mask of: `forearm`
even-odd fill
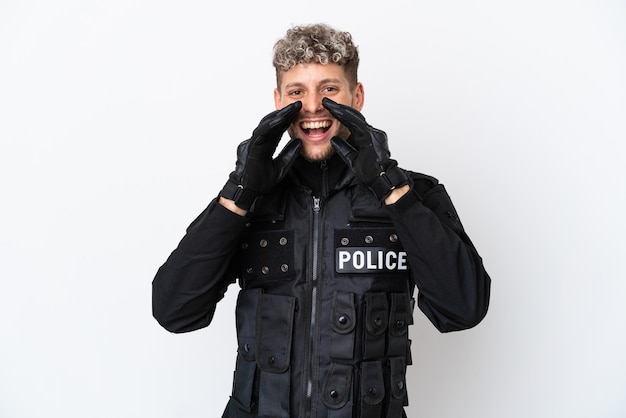
[[[153,281],[153,315],[162,326],[173,332],[186,332],[207,326],[211,322],[217,302],[222,299],[227,287],[234,279],[229,271],[229,264],[236,250],[238,239],[245,226],[246,219],[228,210],[214,200],[190,226],[178,246],[159,269]]]
[[[419,291],[418,304],[420,308],[440,331],[445,332],[469,328],[479,323],[487,312],[490,292],[490,279],[483,266],[482,260],[462,227],[445,189],[441,186],[440,190],[431,194],[424,203],[412,189],[393,205],[389,206],[391,215],[408,257],[415,281]]]

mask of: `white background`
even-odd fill
[[[126,0],[0,0],[0,417],[52,417],[219,417],[230,393],[236,348],[233,312],[236,289],[231,287],[210,328],[183,335],[169,334],[151,318],[151,281],[156,271],[177,244],[187,226],[219,190],[234,164],[236,144],[248,137],[262,116],[273,110],[271,47],[290,25],[322,21],[351,32],[363,55],[360,77],[366,88],[365,114],[371,124],[388,132],[392,154],[404,167],[434,175],[445,184],[493,280],[492,301],[486,320],[472,330],[442,336],[417,311],[412,331],[414,364],[409,371],[410,418],[626,417],[626,252],[625,237],[626,3],[619,1],[323,1],[313,2],[259,1],[237,2]]]

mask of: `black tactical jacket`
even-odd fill
[[[322,418],[401,418],[407,403],[405,371],[411,360],[408,326],[412,323],[416,284],[418,306],[441,332],[467,329],[479,323],[486,313],[489,301],[490,280],[443,186],[431,177],[407,171],[412,180],[412,190],[392,206],[382,205],[370,190],[358,183],[337,156],[320,165],[298,160],[286,181],[271,195],[258,200],[248,217],[237,216],[214,201],[189,227],[184,237],[153,280],[153,314],[162,326],[173,332],[187,332],[207,326],[228,285],[237,280],[240,286],[236,311],[238,350],[233,392],[223,417]]]

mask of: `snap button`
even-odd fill
[[[331,390],[330,393],[331,398],[336,399],[339,395],[337,391],[335,390]]]
[[[378,392],[376,388],[369,388],[368,393],[370,395],[373,397],[377,396]]]
[[[283,246],[287,244],[287,238],[285,237],[281,237],[279,241],[279,243],[282,247]]]
[[[275,358],[272,356],[271,355],[268,359],[268,363],[271,365],[273,365],[275,362]]]
[[[244,348],[245,352],[249,352],[250,350],[250,344],[246,343],[244,346]]]
[[[265,247],[266,247],[268,243],[267,240],[263,239],[259,242],[260,247],[264,248]]]
[[[402,390],[404,387],[404,382],[402,381],[398,381],[397,384],[398,389]]]
[[[244,250],[248,248],[248,243],[242,243],[241,246],[242,250],[243,248]]]
[[[269,267],[265,266],[263,266],[262,269],[262,273],[264,274],[268,274],[270,270]]]
[[[369,235],[365,237],[365,243],[370,244],[373,242],[373,237],[370,235]]]
[[[389,236],[389,240],[392,242],[397,242],[398,238],[398,236],[394,233]]]
[[[341,241],[341,245],[345,246],[349,244],[349,239],[345,237],[343,238],[341,238],[340,243]]]
[[[403,328],[405,324],[406,323],[402,320],[398,320],[397,322],[396,320],[396,327],[399,328]]]
[[[248,267],[246,270],[247,273],[249,274],[253,273],[253,269],[252,267]]]
[[[281,271],[285,273],[286,272],[288,271],[289,267],[287,264],[282,264],[281,267]]]
[[[382,324],[382,319],[380,318],[375,318],[374,321],[373,320],[375,326],[380,327]]]
[[[338,322],[343,325],[345,325],[348,321],[346,317],[342,315],[338,318]]]

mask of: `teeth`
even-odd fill
[[[324,121],[308,122],[303,122],[302,125],[302,129],[314,129],[325,128],[329,127],[331,123],[330,123],[329,119]]]

